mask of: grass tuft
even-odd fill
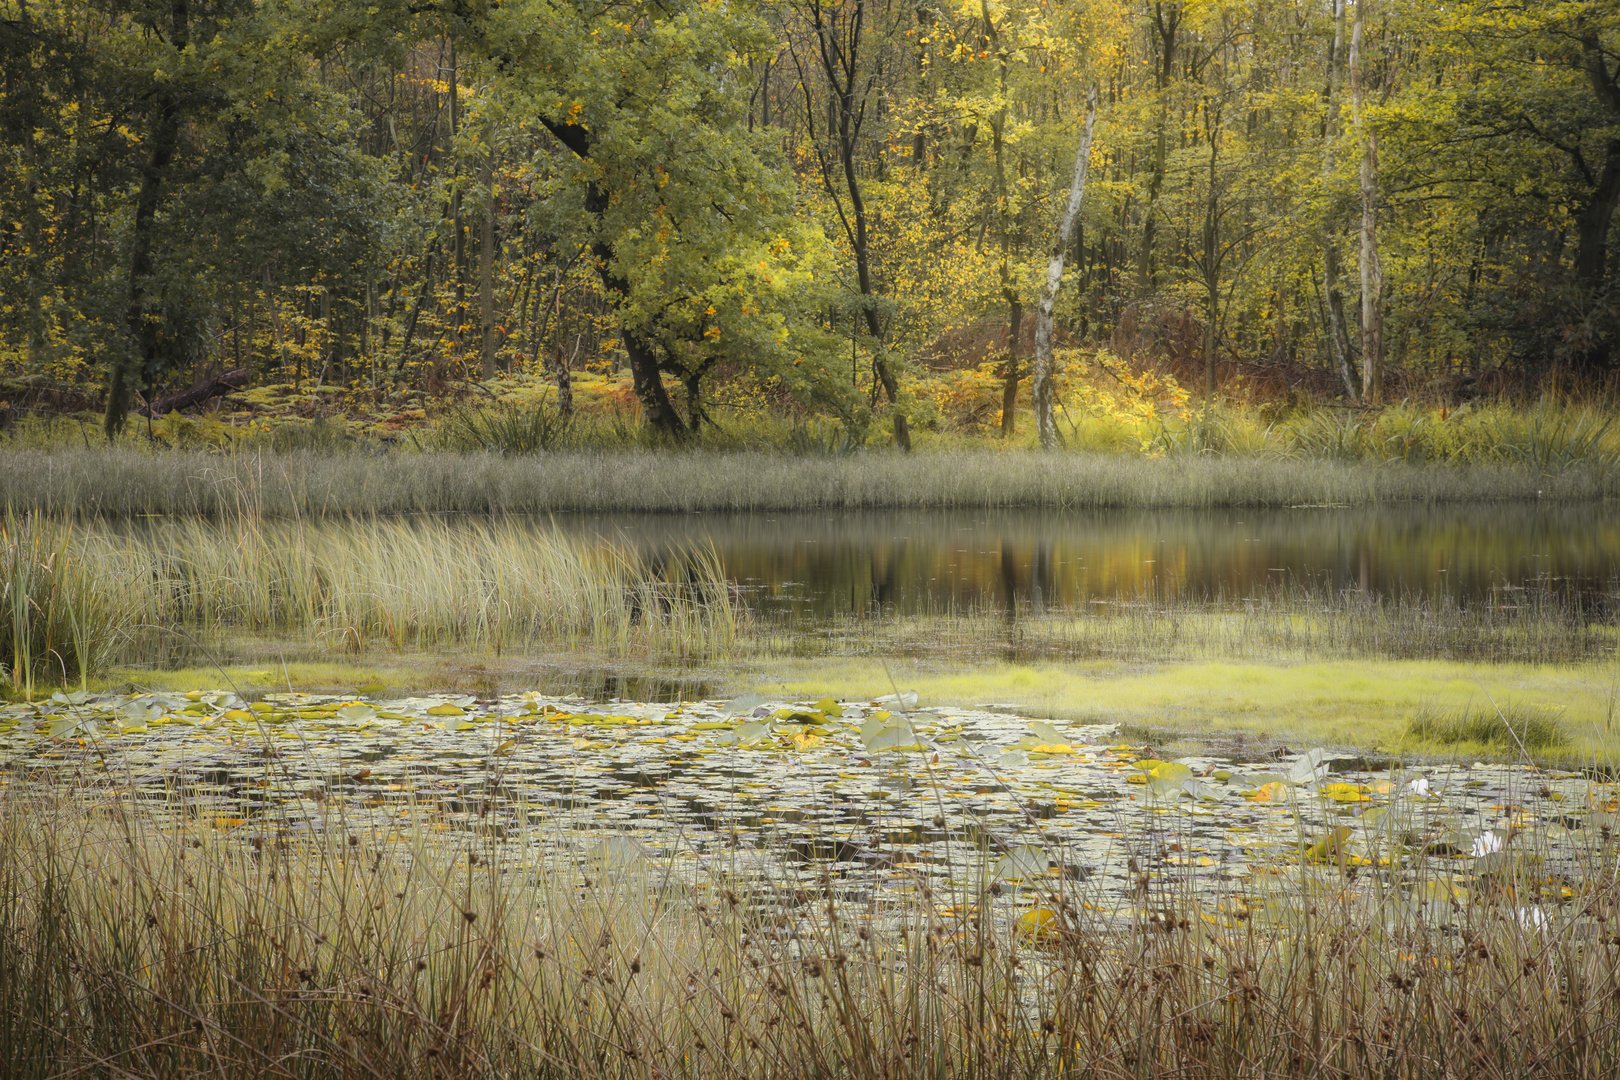
[[[1570,743],[1557,710],[1520,703],[1508,703],[1499,710],[1494,707],[1469,707],[1442,713],[1427,707],[1419,710],[1408,725],[1408,736],[1418,742],[1447,746],[1475,744],[1506,752],[1521,748],[1531,751],[1545,751],[1563,748]]]

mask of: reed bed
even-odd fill
[[[1552,587],[1502,590],[1473,602],[1415,592],[1384,596],[1356,589],[1345,590],[1277,583],[1241,596],[1184,594],[1123,596],[1069,607],[941,607],[910,614],[873,614],[841,618],[810,629],[788,619],[754,621],[748,639],[763,656],[870,656],[1019,662],[1094,660],[1141,663],[1219,660],[1433,659],[1491,663],[1578,663],[1611,658],[1616,650],[1615,608],[1620,607],[1620,583],[1613,583],[1600,595],[1576,596]]]
[[[1378,867],[1299,864],[1226,897],[1200,899],[1159,874],[1143,875],[1137,904],[1118,910],[1067,878],[959,888],[881,907],[849,897],[843,881],[788,892],[738,877],[679,885],[647,865],[533,863],[521,823],[504,843],[417,815],[390,833],[347,829],[337,813],[302,835],[185,812],[186,791],[157,808],[114,793],[87,800],[14,780],[0,803],[0,1073],[19,1079],[87,1076],[731,1078],[1066,1077],[1608,1077],[1620,1070],[1620,949],[1614,840],[1595,826],[1577,875],[1550,878],[1528,857],[1464,890],[1438,859],[1399,885]]]
[[[654,564],[614,544],[570,540],[550,531],[500,522],[354,520],[338,528],[236,517],[220,524],[190,519],[120,529],[75,527],[40,515],[11,519],[0,554],[10,618],[6,638],[13,683],[44,677],[66,682],[98,663],[142,655],[154,640],[179,632],[212,639],[225,632],[301,636],[329,649],[456,647],[500,652],[529,646],[588,647],[607,654],[714,655],[729,648],[737,636],[740,611],[711,551]]]
[[[876,451],[822,459],[767,452],[562,451],[518,457],[487,453],[144,452],[123,449],[0,449],[0,504],[61,514],[114,518],[151,514],[214,518],[243,513],[263,518],[318,518],[361,514],[470,513],[771,511],[930,507],[1199,508],[1607,498],[1620,494],[1620,473],[1601,462],[1426,465],[1252,456],[1174,456],[1164,459],[1094,453],[947,451],[904,455]]]

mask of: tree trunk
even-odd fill
[[[1330,59],[1324,143],[1324,181],[1329,193],[1330,204],[1324,226],[1323,280],[1327,312],[1327,338],[1349,401],[1359,402],[1359,385],[1352,372],[1350,342],[1345,318],[1338,243],[1338,216],[1333,195],[1333,176],[1336,166],[1336,141],[1339,134],[1339,88],[1342,81],[1346,0],[1334,0],[1335,31]]]
[[[1183,15],[1180,6],[1172,4],[1167,11],[1162,2],[1155,2],[1153,17],[1153,29],[1160,46],[1160,57],[1155,73],[1155,82],[1159,102],[1153,158],[1146,199],[1143,204],[1143,218],[1137,272],[1138,295],[1146,296],[1156,288],[1157,278],[1154,254],[1156,239],[1156,207],[1164,181],[1167,164],[1168,103],[1164,96],[1173,74],[1180,19]]]
[[[1008,307],[1008,345],[1004,362],[1001,425],[1001,436],[1005,439],[1014,435],[1016,420],[1016,401],[1020,375],[1019,354],[1021,343],[1022,301],[1012,267],[1012,251],[1014,224],[1005,158],[1005,135],[1010,57],[1002,47],[998,30],[992,20],[987,0],[981,0],[981,14],[987,46],[996,54],[999,70],[997,107],[991,118],[991,126],[996,188],[998,245],[1000,253],[999,274],[1003,297]]]
[[[481,353],[481,372],[483,380],[493,379],[496,373],[495,354],[495,317],[493,293],[493,282],[495,255],[494,215],[495,211],[493,162],[494,156],[493,127],[486,129],[486,138],[490,141],[482,162],[482,178],[485,188],[485,211],[482,229],[480,277],[480,299],[482,330]]]
[[[1590,200],[1577,216],[1578,242],[1575,264],[1576,279],[1582,291],[1584,303],[1589,303],[1605,291],[1607,240],[1612,220],[1620,200],[1620,139],[1610,139],[1607,144],[1606,162]]]
[[[213,378],[205,380],[185,390],[161,398],[135,411],[138,415],[149,417],[162,417],[173,411],[180,411],[244,388],[248,381],[248,372],[245,367],[235,369]]]
[[[1218,153],[1220,145],[1221,106],[1206,99],[1203,112],[1207,120],[1209,152],[1207,171],[1208,190],[1205,208],[1205,219],[1202,231],[1203,267],[1206,306],[1204,344],[1204,440],[1209,438],[1216,386],[1216,367],[1220,321],[1219,288],[1221,259],[1219,249],[1219,218]]]
[[[1611,222],[1620,201],[1620,138],[1609,138],[1605,145],[1606,158],[1591,198],[1577,216],[1578,242],[1574,273],[1583,294],[1583,302],[1589,304],[1605,292],[1607,241]],[[1612,123],[1620,123],[1620,72],[1610,72],[1605,53],[1595,32],[1582,37],[1582,61],[1596,97],[1606,108]]]
[[[1022,340],[1023,305],[1015,293],[1008,297],[1009,309],[1008,329],[1009,337],[1002,399],[1001,434],[1004,439],[1009,438],[1015,433],[1016,413],[1016,402],[1020,378],[1020,356]]]
[[[853,0],[847,10],[825,7],[818,0],[807,7],[816,33],[820,64],[831,92],[827,104],[830,133],[834,138],[850,213],[846,215],[818,141],[816,145],[825,189],[834,200],[854,255],[863,315],[874,344],[873,371],[892,410],[894,443],[908,453],[911,447],[907,417],[898,407],[898,383],[886,359],[885,330],[877,308],[870,266],[869,222],[861,186],[856,170],[855,155],[867,99],[875,81],[862,79],[859,66],[866,8],[865,0]],[[806,116],[813,126],[816,108],[806,84]],[[847,19],[841,38],[837,23],[840,18]]]
[[[465,235],[462,216],[460,178],[460,159],[455,143],[459,128],[459,78],[455,45],[452,37],[449,50],[449,91],[450,153],[452,157],[453,173],[451,184],[450,211],[452,223],[452,245],[451,249],[455,304],[451,330],[453,339],[459,347],[463,340],[463,328],[467,322],[466,295]]]
[[[178,146],[182,118],[180,101],[165,88],[155,98],[156,114],[150,140],[150,151],[142,173],[130,230],[131,246],[125,324],[130,346],[112,360],[104,427],[109,442],[115,439],[125,425],[133,391],[148,389],[160,368],[163,343],[159,318],[148,310],[148,292],[153,271],[152,234],[166,176]],[[171,9],[169,44],[178,54],[189,45],[189,10],[187,0],[174,0]]]
[[[1057,238],[1053,245],[1036,319],[1035,346],[1032,373],[1032,393],[1041,448],[1050,450],[1058,444],[1053,414],[1053,342],[1055,326],[1055,302],[1062,278],[1065,257],[1075,220],[1082,204],[1096,117],[1097,92],[1093,89],[1088,93],[1085,125],[1076,156],[1073,177]]]
[[[1365,30],[1365,11],[1369,0],[1358,0],[1351,42],[1350,73],[1355,125],[1364,145],[1360,165],[1361,220],[1360,251],[1362,367],[1362,398],[1367,404],[1381,404],[1383,385],[1383,349],[1382,274],[1378,250],[1377,225],[1377,138],[1366,121],[1361,64],[1361,45]]]

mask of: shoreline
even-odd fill
[[[953,451],[907,455],[882,452],[813,459],[766,452],[653,451],[564,452],[508,457],[485,453],[411,452],[370,453],[145,451],[107,448],[53,451],[0,449],[0,503],[19,513],[31,510],[107,519],[147,515],[305,517],[471,514],[777,512],[900,509],[1178,509],[1354,507],[1399,504],[1594,502],[1620,497],[1620,473],[1586,465],[1549,472],[1521,465],[1348,463],[1323,459],[1255,457],[1178,457],[1158,459],[1078,452]]]

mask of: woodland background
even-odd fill
[[[402,430],[478,389],[553,411],[604,410],[676,437],[761,416],[829,417],[857,439],[889,427],[1010,433],[1026,387],[1033,318],[1092,92],[1098,100],[1087,187],[1058,300],[1060,401],[1066,408],[1169,415],[1197,396],[1361,405],[1612,385],[1620,339],[1614,216],[1620,197],[1620,7],[1599,1],[1347,0],[918,0],[0,0],[0,418],[96,410],[114,435],[132,408],[226,371],[245,371],[225,405],[247,413],[361,416],[376,431]]]

